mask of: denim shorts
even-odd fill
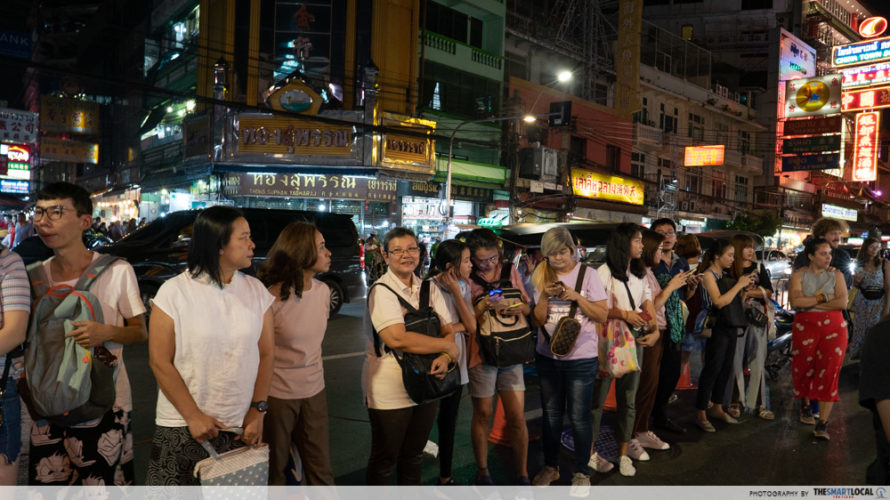
[[[482,364],[469,369],[470,396],[474,398],[484,398],[493,397],[496,392],[505,391],[524,391],[525,387],[523,375],[523,365],[519,364],[506,367],[498,367],[485,364]]]
[[[14,463],[18,456],[21,448],[21,406],[16,384],[12,378],[6,380],[6,390],[0,400],[0,408],[2,408],[3,421],[0,425],[0,456],[6,456],[8,463]]]

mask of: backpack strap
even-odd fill
[[[504,281],[509,282],[511,277],[512,263],[507,262],[502,264],[501,277],[500,275],[501,287]]]
[[[50,289],[49,282],[49,278],[45,270],[43,261],[39,261],[31,264],[26,268],[31,287],[31,291],[32,299],[35,301],[43,297]]]
[[[98,258],[94,260],[81,276],[75,285],[74,290],[88,291],[92,285],[100,275],[106,271],[115,262],[121,258],[119,257],[107,254],[101,254]]]
[[[375,286],[381,286],[387,289],[394,294],[402,306],[406,308],[410,312],[415,312],[418,310],[393,289],[384,283],[378,282],[373,283],[368,292],[368,297]],[[375,327],[371,324],[375,356],[382,357],[379,345],[380,347],[381,340]],[[429,281],[424,281],[421,286],[421,307],[423,307],[423,293],[425,287],[428,301],[429,295]]]
[[[430,280],[424,280],[421,285],[420,291],[419,304],[420,309],[426,309],[430,304]]]

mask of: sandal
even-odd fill
[[[760,407],[758,412],[758,416],[762,419],[767,420],[774,420],[775,416],[773,412],[764,407]]]
[[[739,404],[733,402],[725,412],[734,418],[739,418],[741,414],[739,406]]]

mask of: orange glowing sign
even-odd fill
[[[685,147],[684,165],[688,167],[707,166],[716,166],[723,165],[724,161],[725,145],[707,145],[709,146]]]
[[[888,20],[882,17],[872,17],[863,21],[859,26],[858,33],[865,38],[873,38],[879,36],[885,32],[888,26]]]
[[[856,182],[872,181],[876,180],[878,145],[878,137],[880,116],[880,112],[864,112],[856,115],[855,122],[855,133],[853,167],[852,180]]]

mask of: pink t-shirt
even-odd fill
[[[279,399],[304,399],[315,395],[325,388],[322,355],[322,343],[329,318],[330,304],[330,291],[328,286],[319,280],[313,279],[309,290],[304,290],[300,299],[292,291],[287,300],[282,301],[277,297],[271,307],[274,319],[274,366],[269,395]]]
[[[652,296],[653,302],[657,295],[661,293],[662,289],[651,268],[647,268],[646,277]],[[665,313],[665,307],[663,306],[656,309],[656,318],[657,328],[662,331],[667,328]]]

